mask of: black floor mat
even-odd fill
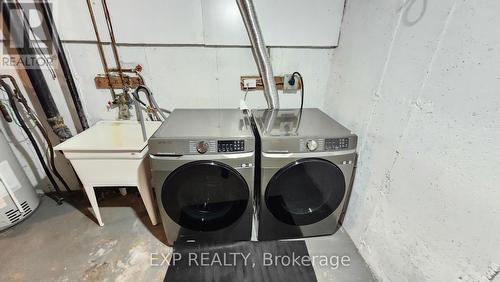
[[[307,263],[308,253],[305,241],[265,241],[261,242],[239,242],[221,245],[196,243],[174,243],[174,252],[171,258],[169,267],[164,281],[170,282],[187,281],[235,281],[239,282],[248,281],[284,281],[288,282],[301,281],[317,281],[312,264]]]

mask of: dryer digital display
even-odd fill
[[[244,140],[226,140],[222,141],[218,141],[218,152],[235,152],[244,151],[245,149],[245,144]]]
[[[347,149],[349,146],[349,138],[336,138],[332,139],[325,139],[325,150],[328,151],[338,150]]]

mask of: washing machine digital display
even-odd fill
[[[331,139],[325,139],[325,149],[326,151],[330,151],[346,149],[349,147],[349,138],[335,138]]]
[[[245,144],[244,140],[226,140],[222,141],[218,141],[218,152],[235,152],[244,151],[245,149]]]

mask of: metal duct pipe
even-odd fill
[[[269,109],[279,109],[279,100],[270,59],[258,21],[254,6],[252,0],[236,0],[246,28],[252,46],[252,50],[259,72],[261,76],[264,88],[264,93],[267,103]]]
[[[40,68],[36,65],[25,68],[25,70],[31,83],[49,123],[55,133],[62,142],[72,137],[72,135],[69,129],[60,115],[44,76]],[[8,30],[11,37],[14,42],[19,56],[33,57],[35,49],[32,47],[29,35],[26,29],[24,19],[14,2],[6,1],[2,1],[2,11],[4,23]]]

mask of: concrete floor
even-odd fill
[[[134,190],[126,196],[121,196],[118,192],[107,189],[99,203],[105,226],[101,228],[96,224],[87,201],[83,194],[78,194],[70,198],[69,203],[58,206],[49,198],[43,197],[39,208],[33,215],[20,224],[0,233],[0,281],[135,281],[162,281],[168,266],[151,266],[151,253],[168,254],[173,250],[164,244],[165,236],[161,225],[152,226],[140,199]],[[318,281],[375,281],[365,263],[347,234],[342,230],[331,236],[306,239],[310,256],[328,255],[338,257],[349,256],[350,260],[349,266],[322,266],[318,264],[314,266]]]

